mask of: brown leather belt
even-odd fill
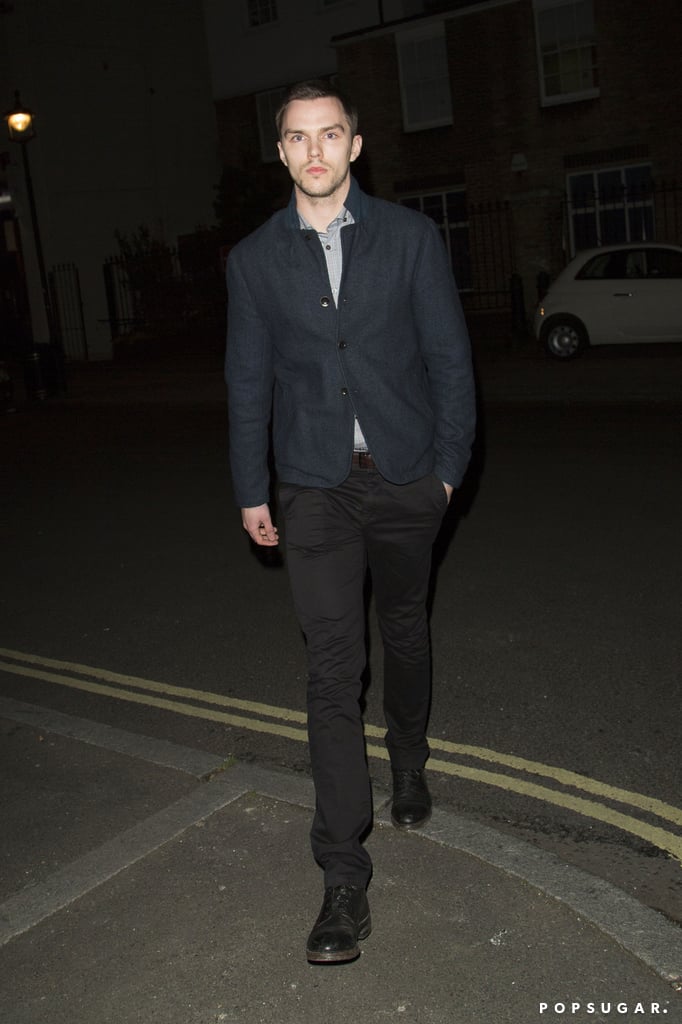
[[[376,470],[376,465],[372,457],[368,452],[362,451],[354,451],[352,457],[352,468],[364,470]]]

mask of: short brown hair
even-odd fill
[[[320,79],[313,79],[294,84],[288,88],[275,116],[275,121],[278,139],[282,137],[282,126],[286,110],[290,103],[297,100],[311,100],[330,97],[337,99],[341,104],[350,127],[352,136],[357,135],[358,123],[358,113],[356,107],[343,92],[328,82]]]

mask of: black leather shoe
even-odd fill
[[[391,813],[391,818],[394,825],[399,828],[411,829],[419,827],[429,820],[432,804],[423,769],[393,770],[393,801]]]
[[[313,963],[332,963],[352,960],[359,956],[360,952],[358,941],[366,938],[371,933],[371,919],[365,888],[349,885],[326,888],[321,911],[307,941],[307,960]]]

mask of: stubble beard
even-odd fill
[[[295,184],[298,190],[311,200],[331,198],[346,182],[350,174],[350,167],[348,167],[342,177],[333,179],[334,180],[321,190],[314,190],[307,186],[303,177],[295,180]]]

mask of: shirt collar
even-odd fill
[[[343,206],[338,215],[328,224],[326,230],[317,234],[334,234],[345,224],[352,224],[354,221],[352,214]],[[300,227],[305,230],[315,230],[311,224],[307,221],[299,211],[297,210]]]
[[[368,212],[367,207],[367,199],[361,191],[355,178],[351,175],[350,189],[345,202],[345,208],[352,216],[354,224],[360,222]],[[300,224],[296,201],[295,189],[292,189],[287,214],[289,228],[300,229]]]

